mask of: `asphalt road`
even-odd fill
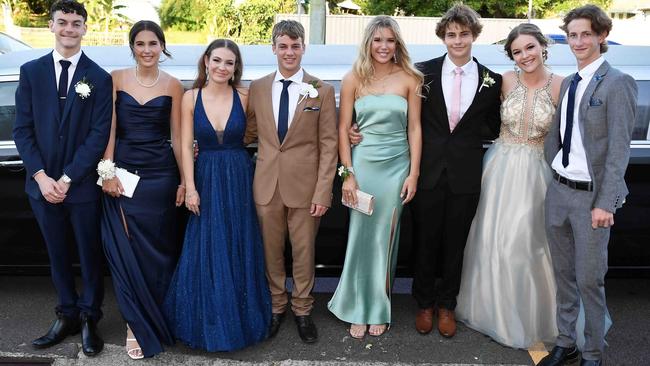
[[[351,339],[347,333],[347,325],[339,321],[325,309],[338,279],[318,278],[315,297],[317,302],[313,315],[321,337],[315,345],[305,345],[300,340],[291,316],[286,319],[277,337],[241,351],[211,354],[190,349],[180,344],[151,359],[140,361],[150,365],[184,364],[189,365],[348,365],[352,364],[365,365],[533,365],[530,353],[525,350],[517,350],[502,346],[479,333],[460,325],[456,338],[446,339],[433,332],[426,336],[419,335],[413,327],[416,304],[408,293],[410,279],[398,279],[393,297],[393,323],[389,331],[382,337],[367,337],[362,341]],[[30,344],[31,340],[43,334],[53,318],[54,290],[48,277],[22,277],[0,276],[0,364],[33,358],[37,360],[52,359],[55,365],[110,365],[133,364],[124,351],[125,326],[119,314],[113,293],[110,278],[106,279],[107,291],[104,308],[104,317],[100,324],[100,331],[106,342],[106,348],[99,357],[86,358],[80,350],[79,336],[69,337],[62,344],[44,351],[33,350]],[[607,365],[633,366],[650,364],[650,279],[609,279],[607,283],[608,304],[614,324],[608,336],[609,347],[605,359]],[[533,353],[533,358],[543,354],[543,348],[541,353]]]

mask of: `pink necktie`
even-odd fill
[[[454,70],[454,85],[452,97],[451,113],[449,122],[450,132],[452,132],[457,125],[460,119],[461,95],[461,76],[463,72],[462,67],[456,67]]]

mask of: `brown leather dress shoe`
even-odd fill
[[[432,331],[433,325],[433,307],[429,307],[431,308],[419,309],[416,315],[416,330],[421,334],[427,334]]]
[[[454,336],[456,332],[456,324],[454,311],[442,308],[438,308],[438,329],[441,335],[445,337],[450,338]]]

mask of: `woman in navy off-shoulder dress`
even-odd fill
[[[152,356],[163,351],[163,344],[173,344],[173,338],[162,310],[162,304],[180,252],[180,246],[176,239],[176,207],[183,203],[183,186],[179,181],[180,149],[171,147],[180,145],[180,110],[183,88],[179,81],[159,69],[158,64],[161,52],[169,56],[165,46],[164,36],[159,26],[149,20],[134,24],[129,36],[131,48],[137,67],[112,72],[115,95],[115,111],[110,140],[103,159],[112,159],[116,165],[141,176],[131,199],[123,195],[123,183],[117,178],[103,180],[103,211],[101,222],[104,249],[111,272],[117,301],[122,315],[127,323],[126,349],[129,356],[134,359]]]
[[[199,64],[199,76],[192,89],[185,93],[182,106],[182,150],[186,188],[186,206],[194,213],[188,221],[182,253],[165,302],[165,311],[175,337],[191,347],[212,351],[230,351],[265,340],[271,316],[270,294],[265,276],[263,250],[252,193],[253,166],[250,157],[244,148],[246,94],[238,87],[242,72],[242,63],[238,48],[234,42],[226,40],[215,40],[208,47]],[[200,150],[196,162],[192,164],[193,153],[192,144],[195,138]]]

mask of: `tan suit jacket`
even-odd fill
[[[266,205],[271,201],[277,185],[283,202],[289,208],[309,208],[312,203],[331,207],[332,187],[338,157],[337,150],[338,136],[334,87],[304,72],[303,82],[317,82],[318,98],[304,98],[297,106],[292,121],[282,144],[280,144],[272,104],[272,84],[275,77],[275,72],[255,81],[250,84],[245,143],[258,142],[258,151],[253,188],[255,202],[259,205]]]

